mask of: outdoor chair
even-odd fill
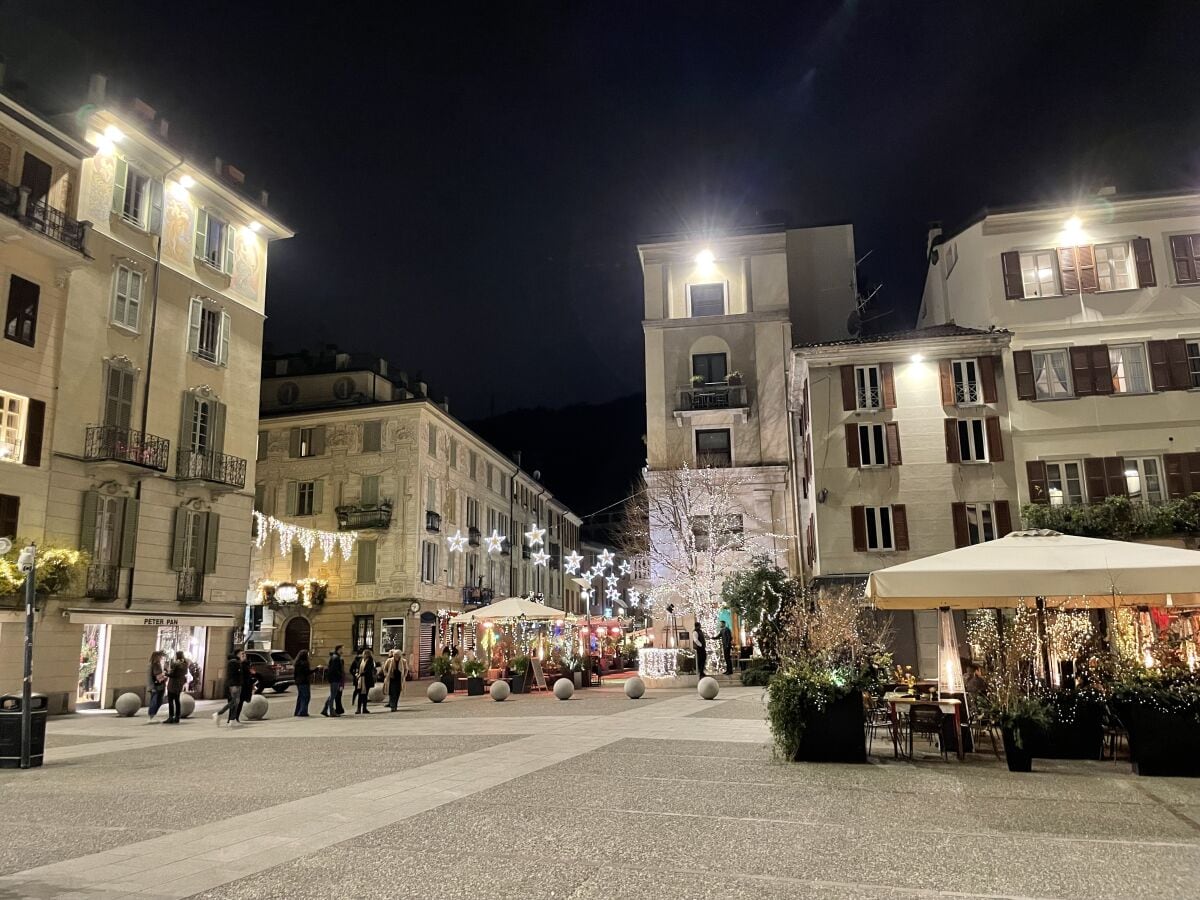
[[[877,731],[882,730],[891,737],[892,723],[889,705],[880,699],[869,694],[864,694],[865,718],[865,726],[867,741],[867,753],[870,754],[874,736]]]
[[[944,738],[944,728],[945,716],[937,705],[913,704],[910,709],[908,719],[908,753],[910,760],[913,756],[914,735],[920,734],[929,739],[936,738],[943,758],[947,759],[947,743]]]

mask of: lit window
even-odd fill
[[[310,427],[298,429],[299,435],[299,443],[298,457],[309,457],[315,455],[314,428]]]
[[[148,226],[150,201],[152,191],[150,178],[132,167],[127,167],[124,194],[121,211],[122,217],[140,228],[144,229]]]
[[[1136,278],[1130,245],[1126,242],[1118,243],[1094,245],[1097,278],[1100,291],[1111,291],[1136,288]]]
[[[1056,255],[1052,249],[1019,253],[1025,299],[1061,295],[1058,279]]]
[[[886,451],[885,430],[882,424],[859,425],[858,433],[859,437],[860,463],[861,467],[871,467],[884,466],[888,464]]]
[[[882,400],[880,367],[876,365],[869,366],[855,366],[855,375],[856,402],[858,410],[874,410],[882,408]]]
[[[188,349],[199,358],[220,365],[228,365],[231,320],[229,314],[218,308],[214,308],[198,297],[192,299],[189,316]]]
[[[977,544],[996,539],[994,508],[992,503],[965,503],[965,511],[968,540],[970,544]]]
[[[28,401],[25,397],[0,390],[0,462],[22,462],[22,444],[26,412]]]
[[[977,361],[973,359],[959,359],[952,361],[952,370],[955,394],[955,403],[959,405],[979,405],[982,401]]]
[[[986,431],[984,419],[978,418],[958,420],[959,455],[962,462],[984,462],[988,460]]]
[[[1130,344],[1108,347],[1114,393],[1149,393],[1151,388],[1144,344]]]
[[[1125,473],[1128,497],[1135,502],[1152,503],[1161,502],[1164,498],[1159,458],[1153,457],[1147,458],[1125,458]]]
[[[1034,351],[1031,353],[1035,383],[1037,399],[1052,399],[1072,396],[1068,352],[1064,349],[1042,351]]]
[[[892,522],[892,511],[890,506],[882,507],[865,507],[865,516],[867,548],[873,551],[891,550],[895,549]]]
[[[1082,466],[1077,460],[1067,462],[1046,462],[1048,492],[1050,505],[1077,505],[1083,503],[1084,497],[1081,474]]]

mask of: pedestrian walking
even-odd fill
[[[371,651],[365,647],[359,661],[359,667],[356,679],[358,702],[356,714],[369,714],[367,706],[370,692],[375,683],[376,667]]]
[[[155,722],[155,717],[163,702],[167,678],[166,653],[162,650],[156,650],[150,655],[147,674],[147,688],[148,724]]]
[[[240,655],[240,669],[241,691],[237,709],[234,719],[240,724],[240,716],[245,704],[253,698],[256,692],[258,681],[256,671],[244,650]]]
[[[188,671],[187,662],[183,651],[176,651],[175,658],[171,663],[168,671],[167,682],[168,718],[165,724],[179,724],[181,719],[181,708],[180,697],[185,685]]]
[[[342,693],[345,675],[344,661],[341,655],[342,645],[337,645],[331,653],[326,666],[326,676],[330,689],[330,695],[321,712],[321,716],[341,716],[344,712],[342,701]]]
[[[363,655],[365,648],[357,648],[355,659],[351,663],[349,672],[352,689],[352,705],[357,710],[358,706],[359,684],[359,673],[363,659]]]
[[[697,673],[699,678],[705,677],[707,653],[706,637],[698,620],[695,624],[692,635],[696,658]]]
[[[388,699],[388,707],[390,711],[397,711],[404,678],[403,669],[403,656],[400,650],[392,650],[383,666],[383,681],[384,691]]]
[[[299,651],[294,663],[294,679],[297,691],[297,698],[294,716],[299,717],[309,717],[308,709],[311,697],[311,667],[308,649]]]
[[[214,721],[219,727],[222,714],[228,714],[227,725],[240,725],[239,717],[241,706],[241,664],[245,657],[244,651],[236,651],[228,657],[225,676],[227,700],[224,706],[212,715]]]
[[[732,677],[733,673],[732,656],[732,648],[733,634],[727,622],[722,621],[722,627],[719,633],[720,643],[725,665],[726,673]]]

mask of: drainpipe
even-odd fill
[[[794,409],[791,395],[795,385],[795,360],[785,342],[785,352],[789,356],[786,403],[789,456],[788,479],[790,481],[794,523],[796,527],[796,540],[798,568],[802,585],[808,585],[808,577],[805,571],[803,539],[804,530],[800,521],[800,500],[796,474],[797,464]]]

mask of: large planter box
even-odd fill
[[[512,676],[511,686],[512,692],[518,694],[527,692],[528,688],[528,673],[524,674],[518,674],[514,673]]]
[[[1116,706],[1116,711],[1128,733],[1134,773],[1138,775],[1200,777],[1200,723],[1190,718],[1163,713],[1139,704],[1121,704]]]
[[[1023,739],[1021,748],[1017,747],[1013,731],[1008,728],[1002,728],[1002,735],[1008,770],[1014,772],[1031,772],[1033,755],[1029,744]]]
[[[468,696],[482,696],[485,692],[485,682],[483,677],[467,677],[467,692]]]
[[[1068,724],[1055,724],[1030,741],[1033,757],[1047,759],[1085,759],[1098,760],[1102,758],[1104,734],[1103,712],[1099,709],[1078,712],[1074,721]]]
[[[866,763],[865,716],[862,695],[857,691],[853,691],[846,696],[828,705],[825,710],[809,718],[806,724],[801,742],[793,758],[797,761],[861,763]]]
[[[455,687],[455,676],[451,674],[443,676],[439,679],[446,687],[448,693],[454,693]]]

